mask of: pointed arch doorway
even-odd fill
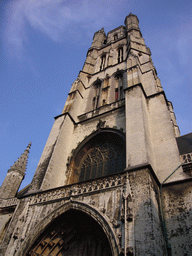
[[[81,211],[73,209],[70,209],[54,220],[45,230],[38,238],[28,252],[26,256],[91,256],[112,256],[109,241],[102,228],[94,219],[87,214]]]

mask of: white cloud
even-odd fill
[[[94,1],[84,0],[80,1],[48,0],[16,0],[8,3],[6,11],[6,15],[7,21],[5,31],[5,35],[6,41],[9,45],[13,51],[17,50],[20,54],[24,47],[25,42],[27,41],[27,37],[28,25],[29,25],[34,29],[39,30],[43,33],[50,37],[53,41],[59,41],[66,34],[70,33],[69,27],[72,26],[74,33],[83,28],[87,34],[91,28],[93,31],[95,27],[101,26],[107,22],[103,21],[113,15],[112,14],[112,10],[115,11],[116,3],[110,0],[104,1]]]
[[[149,48],[151,42],[153,46],[152,51],[152,58],[157,60],[154,64],[158,63],[160,68],[156,70],[158,71],[161,69],[164,73],[167,73],[167,78],[166,82],[170,85],[171,84],[174,86],[184,84],[185,79],[189,79],[192,83],[191,64],[192,52],[191,48],[192,34],[191,26],[192,28],[192,18],[188,15],[179,16],[175,14],[172,14],[172,20],[164,27],[162,26],[156,33],[150,32],[147,38],[149,43]],[[153,37],[155,33],[155,38]]]

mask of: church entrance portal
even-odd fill
[[[99,256],[112,256],[110,247],[109,242],[102,228],[93,218],[82,212],[77,210],[71,209],[66,212],[59,217],[50,224],[46,229],[39,237],[31,248],[27,255],[28,256],[64,256],[92,256],[90,255]]]

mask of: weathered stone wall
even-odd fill
[[[82,141],[88,136],[97,130],[97,126],[100,120],[105,121],[103,128],[107,129],[108,128],[113,128],[125,132],[125,119],[124,108],[122,105],[122,108],[116,109],[116,107],[111,115],[105,115],[93,117],[90,119],[85,117],[84,121],[76,125],[74,125],[70,118],[67,115],[61,129],[58,138],[56,146],[54,148],[51,159],[48,166],[41,188],[42,189],[48,189],[65,185],[67,180],[66,174],[67,170],[68,158],[73,157],[73,152]]]
[[[16,194],[18,190],[23,179],[23,175],[16,171],[12,170],[11,172],[8,172],[3,183],[0,188],[0,198],[10,198],[15,197]]]
[[[163,209],[165,217],[165,221],[168,237],[168,241],[171,246],[172,251],[172,255],[179,255],[177,256],[183,255],[187,256],[188,255],[192,255],[192,242],[191,244],[192,238],[192,183],[191,179],[181,183],[170,183],[163,187]]]
[[[127,252],[132,252],[136,255],[164,255],[164,244],[159,215],[158,187],[155,180],[152,175],[151,171],[147,168],[141,169],[134,171],[129,171],[123,174],[119,174],[77,184],[46,191],[23,198],[18,201],[18,205],[10,224],[1,247],[1,253],[6,256],[10,255],[24,255],[47,226],[52,221],[66,211],[70,209],[78,209],[85,212],[95,219],[98,223],[103,224],[104,231],[110,242],[114,255],[117,255],[126,248]],[[9,202],[5,201],[4,207]]]
[[[165,96],[161,93],[153,97],[148,98],[149,122],[150,122],[151,138],[155,163],[154,169],[158,178],[162,183],[181,163],[180,161],[178,148],[176,142],[174,129],[173,125],[171,121],[170,115],[166,101]],[[176,180],[185,178],[186,176],[183,171],[181,167],[171,178],[171,180]]]
[[[139,169],[135,171],[130,172],[129,175],[130,185],[133,196],[134,201],[133,206],[134,226],[135,240],[135,255],[166,255],[166,251],[165,242],[162,231],[162,227],[160,219],[159,202],[159,187],[150,170],[151,169],[145,168],[147,169]]]
[[[14,209],[15,208],[12,208],[8,209],[4,209],[0,210],[0,244],[1,244],[4,237],[10,221],[13,215]]]
[[[121,211],[123,187],[125,184],[125,174],[121,175],[117,174],[117,175],[101,178],[94,181],[86,182],[80,184],[68,186],[32,195],[19,200],[17,207],[1,246],[1,254],[6,256],[10,255],[24,255],[32,244],[43,231],[50,222],[67,210],[72,208],[84,211],[100,223],[104,229],[104,231],[110,242],[114,255],[118,255],[117,252],[121,250],[122,245],[121,240],[123,227],[123,223],[120,219]],[[9,203],[6,200],[4,207]]]
[[[167,101],[151,59],[151,52],[146,46],[138,25],[138,18],[131,14],[125,18],[125,25],[109,32],[107,37],[103,29],[95,33],[92,45],[88,52],[84,66],[73,84],[63,111],[56,119],[40,160],[29,190],[18,199],[11,194],[12,199],[0,199],[0,238],[2,242],[0,249],[0,256],[24,256],[35,241],[51,222],[68,210],[75,209],[86,213],[99,223],[108,239],[113,256],[119,255],[166,255],[165,235],[162,231],[159,184],[180,164],[179,154],[175,138],[179,134],[176,125],[173,109]],[[126,138],[126,172],[74,184],[68,185],[68,167],[76,151],[98,132],[113,132]],[[172,255],[189,255],[192,251],[191,240],[192,236],[191,225],[191,181],[178,184],[166,184],[163,188],[163,205],[169,241],[172,247]],[[187,178],[180,167],[168,181],[174,181],[183,180]],[[121,98],[116,98],[116,89],[122,92]],[[94,107],[93,100],[97,95],[98,105]],[[100,85],[99,96],[96,85],[98,81]],[[123,60],[118,56],[120,47]],[[104,55],[106,59],[102,65]]]
[[[59,135],[60,131],[60,130],[65,119],[65,116],[61,116],[60,118],[56,119],[54,123],[51,131],[47,141],[45,147],[43,151],[36,170],[32,181],[31,183],[29,192],[31,191],[35,191],[40,189],[44,176],[51,158],[53,151]]]

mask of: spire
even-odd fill
[[[13,165],[8,171],[8,172],[15,171],[19,172],[20,174],[24,176],[25,174],[27,163],[28,156],[29,150],[31,146],[31,142],[30,142],[24,152]]]

